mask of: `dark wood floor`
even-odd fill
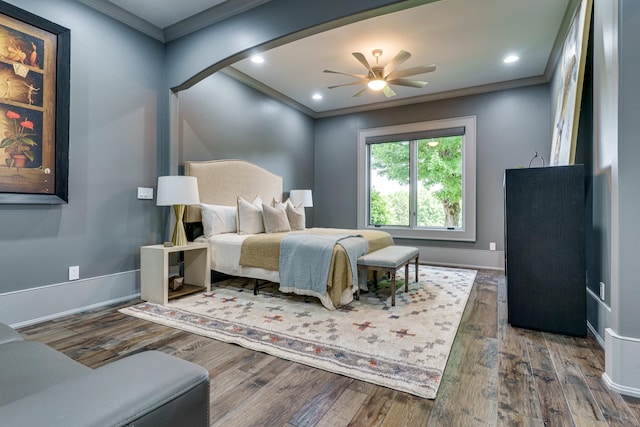
[[[197,363],[209,370],[211,379],[211,424],[223,426],[260,425],[277,426],[564,426],[640,426],[640,399],[624,397],[607,389],[601,379],[604,368],[604,353],[593,337],[574,338],[513,328],[506,322],[506,299],[503,276],[500,272],[481,271],[478,275],[453,347],[436,400],[428,400],[283,360],[271,356],[126,316],[116,312],[120,306],[95,310],[20,329],[29,339],[44,342],[88,366],[95,367],[143,350],[157,349]]]

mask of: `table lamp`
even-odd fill
[[[163,176],[158,178],[157,195],[157,206],[173,206],[176,219],[176,222],[172,238],[172,243],[177,246],[183,246],[188,243],[183,222],[183,218],[185,205],[195,204],[199,204],[199,195],[196,177],[188,176]]]
[[[297,190],[290,190],[290,194],[289,197],[295,208],[300,206],[307,207],[313,207],[312,191],[309,189],[299,189]]]

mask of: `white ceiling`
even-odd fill
[[[419,102],[465,93],[470,93],[547,81],[545,74],[555,57],[554,45],[559,32],[567,25],[562,19],[571,0],[443,0],[373,18],[328,31],[263,52],[265,63],[257,64],[245,59],[234,64],[233,68],[250,77],[244,81],[279,97],[314,116],[330,115],[343,111],[353,111]],[[372,64],[375,60],[371,54],[372,49],[383,49],[381,64],[386,63],[401,50],[409,51],[413,56],[398,68],[403,69],[421,65],[436,64],[437,71],[411,78],[429,82],[423,89],[392,86],[397,96],[388,99],[381,93],[368,90],[360,97],[353,97],[363,86],[350,86],[328,90],[327,86],[343,84],[356,80],[346,76],[322,73],[324,69],[357,74],[365,74],[363,66],[352,56],[351,52],[362,52]],[[181,24],[188,24],[189,17],[225,3],[233,6],[239,0],[109,0],[115,5],[161,29]],[[501,62],[507,54],[517,54],[521,60],[508,65]],[[310,97],[316,92],[324,98],[317,102]],[[95,0],[80,0],[90,5]]]

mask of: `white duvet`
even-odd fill
[[[239,277],[246,277],[272,281],[278,283],[280,282],[279,272],[255,267],[244,267],[239,264],[241,252],[241,248],[243,241],[251,235],[242,235],[234,233],[223,233],[208,238],[201,236],[194,240],[200,242],[209,242],[211,246],[210,252],[211,256],[211,269],[226,274]]]

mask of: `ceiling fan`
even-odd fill
[[[404,79],[405,77],[432,72],[436,69],[435,65],[418,66],[403,70],[397,70],[395,69],[411,57],[409,52],[402,50],[388,63],[384,66],[379,65],[379,59],[382,54],[382,49],[376,49],[371,52],[376,60],[375,65],[370,65],[363,54],[359,52],[353,52],[352,54],[367,70],[368,74],[352,74],[329,70],[325,70],[322,72],[345,75],[357,78],[358,80],[350,83],[327,87],[330,89],[351,85],[366,84],[366,87],[352,96],[358,98],[367,88],[377,91],[382,91],[387,98],[397,95],[388,85],[397,85],[418,88],[424,87],[428,82]]]

